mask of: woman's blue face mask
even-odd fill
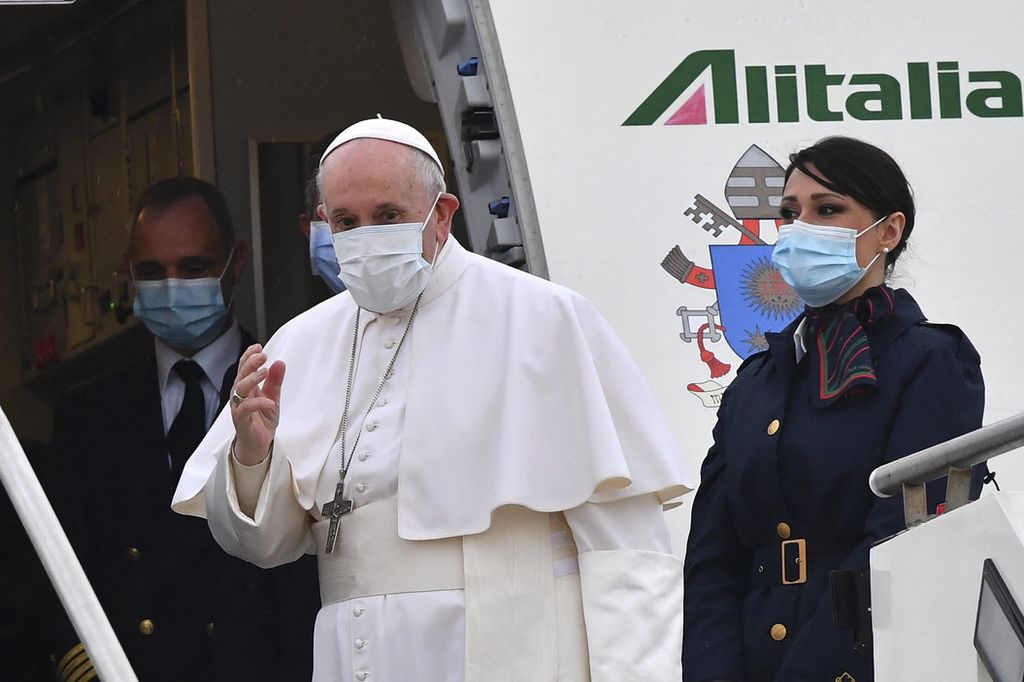
[[[783,278],[796,292],[806,304],[812,307],[821,307],[833,302],[851,290],[859,282],[874,263],[888,248],[877,254],[863,269],[859,264],[856,255],[856,242],[859,237],[881,224],[888,216],[884,216],[869,227],[859,232],[852,228],[815,225],[798,220],[779,228],[779,236],[772,255],[773,262]]]

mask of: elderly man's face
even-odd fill
[[[415,150],[400,144],[378,139],[356,139],[342,145],[328,156],[323,165],[323,203],[320,208],[321,216],[331,227],[332,232],[336,233],[370,225],[409,223],[427,221],[422,237],[423,257],[430,262],[447,239],[451,226],[451,219],[458,207],[458,200],[453,194],[442,194],[433,213],[427,216],[435,197],[419,183],[413,159]]]

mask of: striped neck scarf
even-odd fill
[[[847,395],[857,395],[875,390],[877,382],[869,344],[865,329],[891,316],[895,308],[893,291],[883,284],[869,289],[856,299],[841,305],[832,304],[819,308],[807,307],[806,312],[811,334],[815,342],[819,377],[817,402],[820,407],[827,406]]]

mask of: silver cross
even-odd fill
[[[352,512],[354,505],[351,500],[344,499],[344,482],[343,480],[338,483],[333,500],[324,504],[321,511],[324,518],[330,517],[330,522],[326,546],[326,553],[332,553],[335,547],[338,531],[340,519],[344,515]]]

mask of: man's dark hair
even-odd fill
[[[320,197],[316,170],[311,175],[306,178],[304,189],[304,206],[305,212],[312,221],[320,220],[317,208],[320,203]]]
[[[304,210],[311,220],[319,220],[317,208],[321,202],[321,198],[318,183],[319,170],[321,157],[329,145],[341,133],[341,128],[323,137],[315,144],[310,147],[309,156],[308,171],[304,186]]]
[[[203,201],[212,215],[220,237],[225,254],[233,248],[236,240],[234,227],[224,195],[213,185],[196,177],[170,177],[158,181],[146,190],[133,209],[131,225],[133,231],[143,210],[148,209],[160,212],[179,202],[192,197],[198,197]]]

